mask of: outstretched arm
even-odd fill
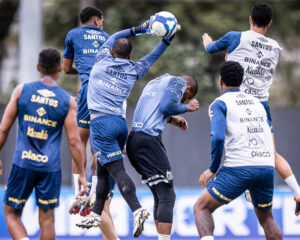
[[[79,191],[80,195],[82,195],[86,192],[87,188],[87,186],[84,169],[84,158],[87,158],[86,157],[83,145],[81,142],[79,134],[78,127],[76,121],[76,105],[75,101],[73,97],[71,97],[68,112],[64,122],[66,133],[72,158],[77,166],[77,167],[79,171],[79,180],[78,178],[79,186]]]
[[[228,49],[228,53],[230,53],[239,45],[241,36],[241,32],[229,32],[219,39],[215,41],[212,41],[211,37],[206,33],[202,36],[203,40],[203,44],[207,53],[213,53],[224,50]]]
[[[20,97],[23,87],[23,85],[19,85],[13,92],[11,96],[11,98],[6,108],[1,122],[0,129],[0,151],[4,145],[6,141],[10,130],[14,122],[17,115],[18,107],[18,100]]]

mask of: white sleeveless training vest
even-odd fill
[[[237,92],[228,92],[216,99],[224,102],[226,106],[226,131],[224,147],[225,149],[225,156],[224,167],[250,166],[275,166],[274,159],[274,148],[272,136],[267,120],[266,112],[263,106],[258,99],[243,92],[239,91]]]
[[[235,61],[240,63],[244,69],[244,77],[243,82],[240,89],[244,92],[251,95],[257,97],[261,101],[268,101],[269,93],[269,89],[271,85],[273,80],[273,76],[279,59],[280,53],[282,49],[276,41],[263,35],[251,30],[240,33],[241,35],[240,43],[228,56],[227,61]]]

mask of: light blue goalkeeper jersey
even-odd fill
[[[116,33],[109,38],[107,42],[103,45],[98,54],[90,75],[87,98],[88,102],[88,106],[90,113],[100,113],[124,116],[124,110],[123,103],[128,97],[135,82],[146,74],[154,63],[168,47],[163,41],[159,43],[157,47],[149,54],[137,62],[121,58],[114,58],[111,54],[111,49],[114,43],[118,38],[129,37],[131,36],[129,28],[127,29]]]
[[[186,83],[181,77],[174,76],[167,74],[165,74],[149,82],[144,89],[140,97],[134,113],[132,128],[133,131],[142,131],[148,134],[153,136],[157,136],[161,134],[168,120],[170,115],[182,113],[186,112],[186,107],[180,104],[182,98],[186,88]],[[166,97],[168,93],[170,93],[176,105],[182,108],[177,112],[171,109],[172,114],[166,114],[167,109],[163,109],[164,105],[161,101],[169,101]],[[173,108],[172,106],[168,104],[168,108]]]

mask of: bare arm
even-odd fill
[[[75,101],[73,97],[72,96],[70,100],[69,109],[67,115],[65,119],[64,124],[70,149],[71,155],[74,161],[77,166],[79,173],[79,180],[78,178],[79,186],[79,191],[80,195],[82,195],[86,192],[87,188],[87,186],[84,169],[84,160],[86,156],[83,145],[81,142],[80,138],[77,124],[76,119],[76,105]],[[83,185],[83,190],[82,188]]]
[[[19,85],[14,91],[11,96],[10,102],[8,104],[6,108],[1,122],[0,129],[0,151],[4,145],[6,141],[10,130],[14,122],[17,115],[18,105],[18,100],[21,94],[23,87],[23,85]],[[2,175],[2,163],[0,159],[0,175]]]
[[[14,122],[17,115],[18,105],[18,100],[21,94],[23,87],[23,85],[19,85],[13,92],[11,96],[11,98],[6,108],[1,122],[0,129],[0,150],[1,150],[6,141],[10,130]]]
[[[73,67],[73,59],[64,58],[63,61],[63,70],[65,73],[66,74],[74,74],[74,75],[78,74],[77,69]]]

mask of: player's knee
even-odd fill
[[[54,209],[42,210],[44,209],[39,209],[39,225],[42,227],[49,227],[49,228],[54,226]]]
[[[265,218],[262,220],[260,220],[260,223],[262,227],[263,228],[267,238],[270,239],[280,240],[283,239],[282,233],[281,230],[277,224],[274,220],[272,216],[268,216],[270,217]]]
[[[193,207],[194,214],[195,216],[197,215],[206,208],[206,204],[202,200],[201,198],[197,200]]]

